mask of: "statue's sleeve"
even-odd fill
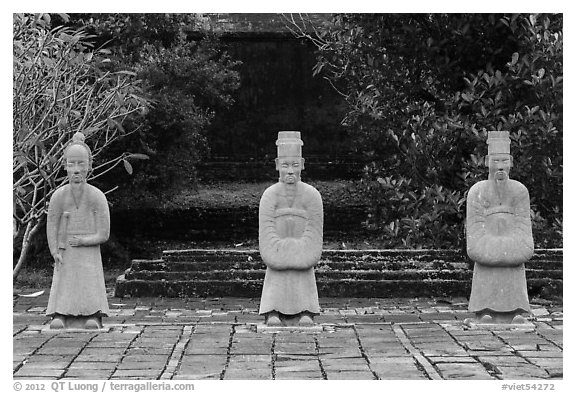
[[[104,194],[98,189],[94,188],[93,191],[92,212],[95,216],[96,232],[94,235],[87,236],[83,238],[83,245],[88,246],[92,246],[102,244],[108,240],[110,233],[110,215],[107,200]]]
[[[47,238],[49,248],[50,252],[53,256],[58,253],[58,236],[60,223],[62,216],[63,212],[62,203],[62,195],[58,188],[52,195],[50,199],[48,207],[46,228]]]
[[[482,204],[481,187],[474,187],[470,190],[467,200],[466,234],[467,242],[467,253],[474,262],[488,266],[517,266],[529,260],[533,253],[533,242],[531,229],[529,196],[526,188],[521,185],[521,189],[513,201],[511,223],[505,233],[499,234],[489,233],[486,221],[486,210]]]
[[[530,210],[530,200],[529,193],[526,187],[518,183],[521,188],[513,200],[515,223],[513,230],[513,237],[516,243],[516,248],[519,258],[523,259],[526,261],[530,259],[534,252],[534,248]]]
[[[305,206],[308,216],[304,231],[300,238],[280,238],[276,231],[274,212],[274,197],[273,192],[265,192],[260,202],[259,215],[259,245],[262,258],[265,264],[270,268],[276,270],[306,270],[315,266],[319,261],[322,250],[323,218],[323,209],[321,197],[317,190],[313,190],[305,195]]]

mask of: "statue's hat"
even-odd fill
[[[278,134],[278,138],[276,142],[277,148],[278,157],[302,157],[302,147],[303,143],[300,137],[300,131],[279,131]]]
[[[510,139],[508,131],[489,131],[487,140],[488,148],[488,155],[497,154],[510,154]]]
[[[74,146],[78,145],[84,147],[84,148],[87,152],[89,158],[90,164],[92,161],[92,154],[91,150],[88,145],[84,142],[85,140],[85,135],[81,132],[76,132],[68,144],[64,151],[65,156],[66,155],[69,149]]]

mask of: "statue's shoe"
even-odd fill
[[[313,319],[308,315],[302,315],[299,320],[298,325],[301,326],[313,326],[314,324]]]
[[[493,323],[493,317],[487,314],[486,314],[479,318],[478,322],[480,323],[487,324]]]
[[[84,327],[84,329],[88,329],[91,330],[96,329],[100,329],[100,326],[96,319],[92,318],[90,318],[85,322]]]
[[[269,326],[283,326],[283,324],[278,315],[274,314],[270,315],[269,315],[266,320],[266,325]]]
[[[526,324],[527,322],[526,318],[525,318],[521,315],[515,315],[511,322],[513,324]]]
[[[50,329],[64,329],[65,327],[63,320],[60,318],[53,318],[50,324]]]

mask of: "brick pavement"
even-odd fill
[[[36,298],[15,297],[13,309],[13,379],[133,379],[186,380],[219,379],[229,380],[310,379],[384,380],[469,379],[503,380],[516,379],[561,379],[563,375],[563,316],[561,304],[532,304],[534,329],[480,329],[466,327],[462,321],[469,316],[465,299],[440,300],[430,299],[319,299],[324,310],[316,319],[323,329],[313,332],[283,331],[274,333],[257,329],[263,320],[257,313],[259,300],[242,298],[196,299],[136,298],[130,299],[110,298],[111,316],[105,319],[106,332],[52,332],[46,330],[48,318],[44,316],[47,298],[46,294]]]

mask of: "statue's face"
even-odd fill
[[[304,169],[304,159],[300,157],[282,157],[276,159],[276,168],[279,172],[279,178],[281,182],[288,184],[294,184],[300,181],[300,177],[302,169]]]
[[[512,157],[508,154],[493,154],[488,156],[489,177],[498,180],[507,180],[509,176],[510,169],[512,164]]]
[[[73,145],[69,147],[66,153],[66,169],[70,182],[78,184],[86,181],[87,175],[90,168],[89,155],[87,150],[83,146],[79,145]]]

